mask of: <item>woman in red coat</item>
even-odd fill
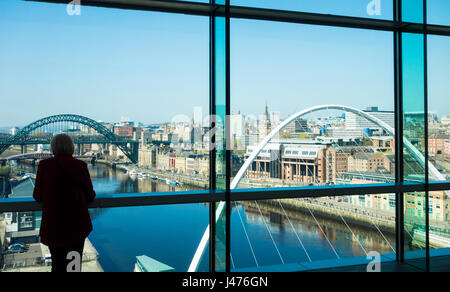
[[[51,147],[54,157],[40,161],[38,168],[33,196],[35,200],[42,203],[43,211],[40,232],[41,242],[49,247],[52,259],[52,272],[66,272],[71,262],[71,268],[76,266],[81,272],[81,261],[85,239],[92,230],[92,225],[87,205],[95,199],[95,194],[86,163],[72,157],[74,150],[74,145],[69,135],[61,134],[54,137],[51,142]]]

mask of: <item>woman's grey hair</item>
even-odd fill
[[[74,151],[74,144],[70,136],[69,136],[65,134],[59,134],[55,136],[54,136],[51,142],[51,148],[54,155],[63,154],[69,155],[73,155]]]

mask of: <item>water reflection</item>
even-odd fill
[[[136,193],[167,192],[184,191],[192,190],[195,188],[188,185],[178,186],[169,185],[163,181],[151,179],[150,177],[143,178],[135,176],[130,176],[123,171],[115,169],[99,164],[95,165],[90,165],[89,168],[94,187],[98,195],[107,194]]]
[[[275,203],[271,201],[262,201],[240,202],[236,204],[232,214],[231,232],[232,236],[231,251],[236,269],[248,267],[256,267],[271,265],[279,265],[291,263],[304,263],[325,260],[337,260],[348,257],[365,256],[372,251],[382,254],[395,252],[395,232],[378,229],[369,223],[357,225],[339,217],[335,218],[327,218],[319,216],[312,211],[289,210],[287,206],[283,206],[283,199]]]

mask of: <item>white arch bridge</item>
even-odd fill
[[[341,105],[319,105],[301,111],[291,116],[285,120],[268,134],[263,141],[258,144],[236,175],[230,185],[230,189],[235,189],[238,185],[248,169],[253,162],[266,145],[283,129],[292,122],[305,115],[315,112],[325,110],[340,110],[353,113],[370,121],[384,129],[390,136],[395,136],[395,129],[393,128],[383,121],[363,111],[352,107]],[[188,272],[193,272],[197,271],[199,263],[209,240],[209,232],[210,226],[208,225],[206,229],[190,265]],[[406,139],[404,139],[403,142],[405,147],[416,161],[423,167],[425,167],[425,158],[423,154]],[[445,178],[436,168],[432,163],[428,162],[428,167],[431,180],[445,180]],[[216,210],[216,221],[221,216],[225,208],[225,202],[221,202]]]

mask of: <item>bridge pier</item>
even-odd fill
[[[27,153],[27,145],[21,145],[21,154],[23,154]]]
[[[8,194],[6,194],[8,181],[8,176],[3,176],[1,177],[0,178],[0,198],[3,197],[4,197]]]
[[[139,149],[139,145],[138,143],[134,143],[130,145],[131,147],[131,156],[132,156],[130,160],[131,160],[132,163],[136,163],[137,165],[138,161]]]

